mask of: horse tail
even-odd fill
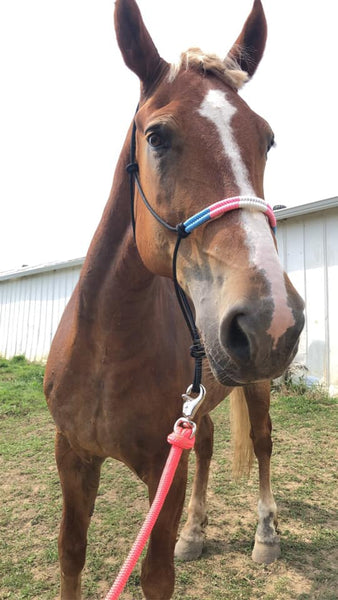
[[[233,459],[232,470],[234,478],[238,479],[242,476],[249,476],[254,457],[253,446],[251,435],[251,426],[247,404],[242,387],[237,387],[230,393],[230,422],[232,442],[233,452]]]

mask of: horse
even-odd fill
[[[169,450],[167,436],[182,413],[182,394],[194,376],[194,360],[203,362],[203,382],[208,392],[195,417],[196,427],[196,468],[187,521],[177,542],[177,533],[185,497],[189,451],[184,451],[169,493],[150,538],[142,568],[141,585],[146,600],[170,600],[175,589],[174,556],[188,561],[201,555],[205,535],[207,482],[213,442],[213,424],[209,413],[230,394],[238,470],[245,471],[254,451],[259,465],[258,525],[252,557],[263,564],[274,561],[280,554],[276,506],[270,484],[271,424],[269,413],[271,379],[280,376],[296,354],[299,336],[304,322],[304,303],[282,269],[275,244],[273,216],[263,197],[263,175],[268,152],[275,140],[269,124],[251,110],[237,92],[253,75],[261,59],[268,31],[261,1],[256,0],[240,34],[224,60],[195,48],[183,53],[177,66],[170,64],[160,56],[145,25],[135,0],[116,0],[115,29],[123,60],[140,79],[140,96],[137,111],[131,122],[116,168],[111,193],[85,259],[81,274],[52,342],[44,382],[45,397],[56,425],[55,455],[62,488],[63,510],[58,543],[62,600],[81,599],[81,574],[85,561],[88,529],[99,484],[101,464],[108,456],[123,462],[146,484],[152,502]],[[189,354],[190,334],[186,321],[189,310],[206,356],[204,361],[199,347],[194,358]],[[172,261],[176,249],[175,280],[185,299],[183,314],[174,289]],[[196,214],[204,216],[189,236],[186,223]]]

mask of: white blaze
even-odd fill
[[[225,92],[218,90],[209,90],[199,109],[199,113],[204,117],[210,120],[216,127],[220,137],[226,157],[229,159],[237,186],[239,190],[239,195],[256,195],[249,180],[249,174],[241,156],[240,149],[233,134],[231,123],[232,118],[238,110],[227,100]]]
[[[267,221],[264,216],[262,220],[262,214],[256,213],[246,210],[242,210],[241,218],[247,238],[247,243],[250,253],[250,263],[259,270],[264,270],[265,276],[271,287],[271,294],[274,304],[274,311],[269,330],[266,331],[273,339],[275,349],[279,339],[285,332],[287,328],[291,327],[296,323],[291,309],[288,303],[288,299],[283,270],[271,236],[269,231]]]
[[[280,337],[288,327],[293,326],[295,322],[292,311],[287,302],[287,293],[281,264],[269,231],[269,226],[266,218],[262,213],[249,210],[241,210],[241,220],[247,239],[247,246],[249,250],[249,258],[251,266],[264,271],[271,288],[271,296],[274,302],[275,308],[271,324],[268,333],[272,336],[275,348]],[[241,155],[240,149],[234,136],[231,124],[231,120],[237,110],[228,100],[225,93],[220,90],[209,90],[199,109],[199,114],[212,122],[216,127],[222,143],[224,153],[230,162],[235,182],[239,190],[239,195],[256,195],[249,179],[249,174]]]

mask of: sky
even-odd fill
[[[0,205],[0,271],[84,256],[99,221],[110,191],[115,165],[138,100],[138,79],[125,67],[116,43],[113,22],[114,0],[0,0]],[[252,108],[267,120],[274,130],[277,145],[269,154],[265,180],[265,196],[269,204],[292,206],[338,196],[337,140],[338,136],[337,115],[337,20],[338,6],[336,0],[263,0],[269,30],[266,50],[257,73],[240,93]],[[176,61],[181,51],[193,46],[225,56],[237,37],[252,6],[252,0],[138,0],[146,24],[161,55],[168,61]]]

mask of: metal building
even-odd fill
[[[66,305],[77,282],[83,262],[83,258],[62,262],[54,263],[19,269],[5,273],[0,273],[0,355],[10,358],[16,355],[24,354],[29,361],[46,361],[52,339]]]
[[[286,272],[306,303],[306,321],[296,361],[306,365],[310,375],[326,385],[332,395],[338,395],[338,232],[338,197],[276,211],[278,223],[277,234],[279,253]]]

